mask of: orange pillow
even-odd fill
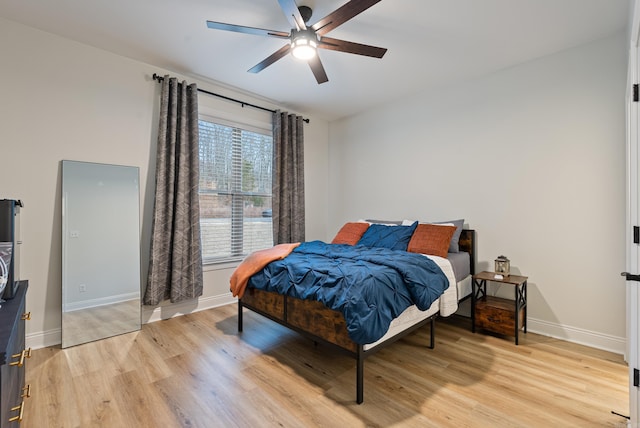
[[[340,230],[335,237],[331,243],[334,244],[342,244],[355,245],[360,239],[365,232],[369,227],[369,223],[357,222],[351,222],[345,224]]]
[[[430,224],[418,224],[407,247],[407,251],[411,252],[439,256],[447,259],[448,251],[451,239],[456,230],[456,226],[449,226]]]

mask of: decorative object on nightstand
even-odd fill
[[[500,279],[495,272],[484,271],[473,276],[472,287],[471,316],[472,320],[472,332],[476,332],[476,327],[482,329],[505,335],[515,336],[515,344],[518,345],[519,333],[521,329],[526,333],[527,329],[527,283],[528,277],[508,274]],[[508,284],[514,286],[514,300],[487,295],[487,281],[502,284]]]
[[[495,260],[495,267],[494,269],[496,274],[504,276],[509,276],[510,274],[510,261],[506,256],[502,255],[499,255]]]

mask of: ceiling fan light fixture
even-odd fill
[[[206,20],[207,28],[276,38],[287,41],[287,43],[247,71],[251,73],[258,73],[291,53],[295,58],[307,62],[318,84],[326,83],[329,79],[316,49],[324,49],[377,58],[382,58],[388,49],[332,38],[325,35],[382,0],[349,0],[340,7],[327,15],[309,27],[308,23],[314,11],[308,6],[297,6],[297,2],[302,0],[278,0],[279,4],[290,25],[290,32],[251,27]]]
[[[299,31],[294,30],[292,35],[291,50],[294,57],[303,60],[309,60],[316,56],[317,42],[317,37],[314,31],[308,29]]]

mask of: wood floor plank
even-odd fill
[[[627,366],[619,355],[529,333],[523,334],[517,347],[510,338],[470,332],[468,319],[455,317],[437,320],[436,349],[428,350],[429,327],[422,329],[369,357],[365,363],[365,403],[355,404],[355,360],[323,345],[318,345],[257,314],[245,311],[244,333],[237,333],[237,306],[231,305],[144,325],[142,330],[62,350],[57,347],[35,350],[27,365],[26,376],[33,395],[27,399],[22,427],[194,427],[494,427],[624,427],[625,420],[610,411],[628,414]]]
[[[114,380],[114,389],[118,393],[113,395],[116,404],[120,410],[126,426],[133,426],[143,428],[153,428],[163,426],[180,426],[178,419],[171,413],[165,404],[164,397],[158,392],[157,388],[153,387],[154,383],[147,383],[145,374],[137,370],[123,373],[117,376]]]

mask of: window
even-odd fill
[[[273,246],[271,209],[272,191],[272,156],[273,146],[271,133],[263,130],[250,129],[231,124],[217,123],[200,119],[199,124],[200,176],[199,193],[203,262],[220,262],[240,259],[253,251]]]

